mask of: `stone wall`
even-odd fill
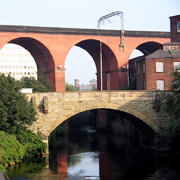
[[[40,93],[26,94],[28,100],[33,103],[37,111],[37,121],[33,124],[31,128],[35,133],[42,134],[48,136],[56,127],[69,118],[74,115],[87,110],[100,109],[109,109],[114,110],[121,111],[134,116],[138,118],[153,129],[155,132],[159,132],[159,127],[163,126],[167,122],[162,120],[160,113],[156,111],[155,107],[155,96],[156,92],[154,91],[102,91],[104,92],[96,91],[90,92],[73,92],[57,93],[53,92],[47,93]]]

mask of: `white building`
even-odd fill
[[[29,52],[22,47],[21,46],[9,43],[5,45],[4,45],[2,49],[0,51],[0,73],[4,73],[6,75],[10,74],[13,77],[17,80],[19,80],[23,77],[34,77],[37,81],[37,66],[34,59],[33,58]]]

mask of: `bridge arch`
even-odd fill
[[[109,89],[109,90],[118,89],[119,85],[118,84],[118,77],[115,71],[117,71],[118,67],[118,62],[116,57],[113,51],[106,43],[102,41],[102,60],[103,66],[102,64],[103,72],[103,89],[106,90],[108,89],[108,84],[110,84]],[[83,49],[89,53],[89,54],[93,59],[96,66],[97,74],[97,88],[99,91],[100,87],[100,41],[95,39],[86,39],[84,40],[79,41],[73,46],[77,46]],[[110,74],[110,79],[108,83],[108,81],[107,74]]]
[[[60,125],[67,120],[72,117],[80,113],[82,113],[86,111],[103,109],[106,110],[111,110],[116,111],[122,113],[133,120],[131,120],[132,123],[137,125],[140,128],[142,128],[142,125],[144,129],[143,129],[139,129],[145,132],[147,132],[147,131],[153,134],[154,134],[159,131],[159,128],[157,126],[149,117],[138,110],[134,109],[130,107],[131,108],[125,107],[125,108],[122,106],[118,107],[114,107],[114,103],[109,103],[108,105],[104,103],[103,103],[99,105],[95,107],[96,106],[90,107],[92,106],[82,106],[81,109],[75,108],[75,111],[74,111],[69,114],[65,114],[67,115],[63,118],[57,118],[56,125],[55,123],[54,127],[51,127],[51,129],[49,132],[50,135],[51,133],[56,127]]]
[[[153,91],[102,91],[104,92],[98,91],[90,91],[88,92],[75,92],[53,93],[55,92],[47,93],[39,93],[27,94],[28,100],[33,103],[37,111],[38,120],[32,125],[31,129],[36,133],[42,133],[47,136],[60,124],[76,114],[86,111],[96,109],[106,109],[113,110],[125,113],[126,115],[134,117],[141,120],[140,122],[142,122],[155,131],[153,132],[159,133],[161,128],[168,123],[168,119],[165,123],[162,117],[158,115],[158,113],[155,108],[155,97],[157,92]]]
[[[109,127],[113,130],[111,131],[121,134],[131,136],[135,138],[140,138],[140,136],[152,138],[155,136],[156,132],[152,127],[153,126],[131,114],[128,114],[127,112],[117,109],[100,108],[98,109],[91,109],[83,111],[82,111],[71,116],[67,119],[68,123],[74,122],[73,123],[74,125],[74,123],[80,127],[85,123],[85,125],[88,121],[83,121],[86,117],[84,115],[88,116],[89,115],[85,112],[89,111],[92,111],[91,117],[95,118],[93,119],[92,119],[88,122],[92,121],[90,122],[95,125],[96,123],[96,128],[104,128]],[[66,120],[59,125],[63,125]],[[64,127],[68,126],[67,125],[66,122]],[[72,124],[70,127],[73,128]],[[81,118],[81,114],[82,116],[84,118]],[[87,116],[87,120],[88,120],[88,117]],[[56,128],[52,131],[53,132]],[[86,113],[86,114],[82,114],[85,113]],[[58,124],[57,127],[59,126]]]
[[[49,79],[50,80],[54,83],[54,75],[51,71],[53,68],[54,70],[54,61],[53,57],[50,52],[48,48],[41,42],[33,38],[27,37],[16,37],[18,38],[14,38],[8,41],[7,43],[11,43],[14,44],[19,45],[25,49],[31,54],[35,61],[37,65],[38,70],[43,69],[45,70],[46,74],[46,75]]]

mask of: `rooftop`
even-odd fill
[[[180,51],[177,50],[173,50],[165,51],[161,49],[159,50],[158,50],[151,54],[147,56],[146,55],[146,59],[169,59],[167,58],[178,59],[176,58],[180,59]]]

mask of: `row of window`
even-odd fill
[[[164,62],[156,62],[156,72],[164,72]],[[174,68],[178,66],[180,66],[180,62],[173,62],[173,64]]]
[[[157,86],[157,90],[165,90],[165,81],[163,80],[157,80],[156,82]],[[143,88],[145,91],[146,87],[146,83],[147,82],[143,81]],[[140,91],[141,87],[140,86],[140,82],[138,82],[138,88]]]
[[[1,65],[0,68],[3,69],[34,69],[34,66],[13,66]]]
[[[137,69],[137,73],[140,74],[140,66],[138,64]],[[143,65],[143,73],[145,73],[145,63],[143,63],[142,67]]]
[[[30,59],[26,60],[28,59],[24,60],[24,58],[20,60],[21,59],[16,59],[12,58],[14,59],[0,59],[0,63],[31,63],[32,65],[32,62],[35,66],[35,64],[34,60]]]
[[[33,57],[29,54],[17,54],[13,53],[15,54],[11,53],[5,53],[1,52],[0,55],[0,57],[23,57],[30,58],[31,56],[31,58]]]
[[[7,43],[9,44],[5,44],[7,45],[3,47],[3,51],[10,51],[13,52],[11,51],[19,52],[17,51],[22,52],[22,50],[25,51],[24,48],[21,47],[21,46],[13,44]]]
[[[164,62],[156,62],[156,72],[164,72]],[[173,64],[174,68],[178,66],[180,66],[180,62],[173,62]],[[137,69],[137,73],[140,74],[140,67],[138,64]],[[143,73],[145,73],[145,63],[143,63]]]
[[[30,75],[34,76],[35,74],[35,72],[0,72],[1,73],[6,75],[10,74],[11,75]]]

